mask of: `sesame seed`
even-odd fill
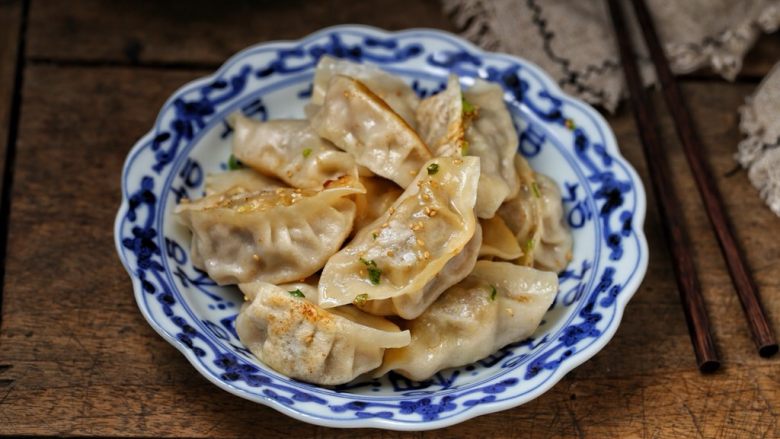
[[[256,254],[253,254],[252,257],[254,260],[259,262],[260,260],[260,256]]]
[[[437,215],[437,210],[433,209],[432,208],[428,214],[431,217],[433,217]]]
[[[395,213],[395,209],[396,208],[390,207],[388,211],[390,215],[393,215]]]
[[[430,258],[430,254],[429,251],[425,251],[423,254],[424,259],[428,259]]]
[[[388,223],[386,222],[381,225],[382,228],[386,228],[388,227]]]
[[[388,257],[392,257],[394,256],[394,252],[392,250],[388,250],[386,254],[387,254]]]
[[[423,240],[420,239],[416,239],[418,240],[416,241],[418,246],[422,246],[421,247],[425,245]]]

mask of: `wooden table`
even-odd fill
[[[147,325],[136,306],[128,277],[115,254],[111,226],[120,198],[119,175],[127,150],[151,125],[164,100],[181,84],[210,72],[234,52],[259,41],[298,38],[327,25],[358,22],[390,29],[424,26],[453,30],[436,1],[397,0],[304,2],[198,1],[177,2],[90,0],[64,1],[0,1],[0,169],[4,169],[1,228],[5,251],[0,334],[0,435],[29,435],[227,437],[256,435],[323,436],[397,436],[395,432],[332,430],[295,421],[268,408],[230,395],[209,383]],[[546,394],[522,407],[478,418],[432,434],[443,436],[506,436],[779,437],[780,431],[780,359],[759,359],[668,117],[663,119],[663,133],[671,151],[676,188],[685,204],[684,211],[724,367],[712,376],[697,372],[652,194],[645,227],[652,253],[645,282],[629,305],[617,335],[601,353],[571,373]],[[739,138],[737,109],[774,62],[780,59],[780,39],[777,34],[763,37],[748,58],[738,81],[729,84],[704,71],[686,78],[683,83],[731,217],[763,295],[775,332],[780,333],[780,220],[769,212],[732,158]],[[615,115],[606,115],[625,154],[649,185],[632,118],[624,104]]]

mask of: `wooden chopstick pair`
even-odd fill
[[[687,234],[684,228],[679,201],[671,184],[671,175],[658,134],[659,125],[647,93],[642,83],[621,5],[621,0],[607,0],[616,36],[625,77],[630,93],[630,99],[663,225],[666,238],[672,252],[675,274],[699,369],[704,372],[716,370],[720,364],[710,330],[710,325],[703,302],[700,285],[696,274]],[[760,355],[767,358],[778,352],[778,345],[763,310],[755,283],[747,269],[747,265],[725,213],[725,209],[711,172],[704,160],[701,143],[676,81],[672,74],[644,0],[631,0],[662,89],[666,104],[673,117],[676,130],[710,221],[713,227],[735,288],[743,308]]]

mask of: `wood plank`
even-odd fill
[[[305,436],[402,436],[394,433],[329,429],[307,425],[223,392],[202,378],[175,349],[164,342],[145,322],[134,304],[130,283],[115,254],[111,226],[119,198],[119,173],[130,144],[148,129],[164,99],[181,84],[201,74],[194,71],[111,68],[65,68],[32,65],[26,75],[10,229],[9,250],[0,341],[0,371],[0,434],[229,437],[278,435]],[[693,357],[652,198],[646,224],[652,254],[647,278],[628,308],[618,334],[601,353],[571,373],[548,393],[521,408],[485,416],[431,434],[435,437],[511,436],[550,437],[589,435],[596,437],[643,436],[651,437],[760,435],[777,437],[780,402],[780,359],[762,360],[755,353],[739,307],[680,152],[670,151],[699,268],[725,367],[713,376],[696,373]],[[732,217],[779,333],[780,301],[770,299],[780,293],[780,250],[776,244],[780,223],[762,203],[742,172],[725,177],[734,164],[731,156],[739,139],[735,109],[753,86],[703,82],[685,86]],[[646,177],[631,116],[624,110],[609,118],[625,154]],[[663,135],[674,140],[671,122],[665,119]],[[51,93],[51,84],[58,84],[59,93]]]
[[[77,2],[37,1],[32,4],[30,18],[29,56],[34,59],[188,64],[220,64],[236,52],[255,43],[271,40],[297,39],[324,27],[346,23],[360,23],[393,30],[412,27],[429,27],[449,29],[450,23],[435,0],[381,0],[369,2],[355,2],[350,0],[263,2],[232,0],[217,3],[207,0],[180,2],[140,2],[129,0],[82,0]]]
[[[9,136],[11,129],[14,90],[16,83],[16,69],[20,30],[22,22],[22,0],[0,2],[0,61],[0,110],[0,206],[3,202],[5,180],[4,175],[6,164]],[[0,221],[5,221],[3,217]]]
[[[32,1],[28,56],[34,60],[133,63],[192,64],[220,64],[231,55],[248,46],[262,41],[299,38],[321,28],[342,23],[362,23],[392,30],[413,27],[430,27],[453,31],[453,25],[442,12],[440,4],[433,0],[380,0],[369,2],[352,2],[345,0],[276,2],[224,1],[217,8],[212,1],[200,0],[185,2],[140,2],[129,0],[81,0],[75,3],[52,0]],[[752,79],[763,77],[780,57],[780,32],[760,37],[745,59],[739,78]],[[718,78],[712,71],[705,69],[692,76]]]

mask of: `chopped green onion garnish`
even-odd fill
[[[469,142],[465,140],[463,140],[461,144],[461,154],[462,156],[466,156],[468,154],[469,148]]]
[[[535,197],[537,198],[541,198],[541,195],[540,190],[537,183],[535,181],[531,183],[531,186]]]
[[[302,298],[306,297],[305,296],[303,292],[299,289],[295,289],[297,290],[289,291],[288,292],[289,294],[295,297]]]
[[[493,301],[495,300],[497,294],[497,290],[494,285],[490,285],[491,290],[490,295],[490,300]]]
[[[529,252],[534,249],[534,240],[531,238],[526,241],[525,246],[526,251]]]
[[[312,152],[312,149],[310,148],[305,148],[302,152],[303,157],[305,158],[309,156]]]
[[[380,284],[380,280],[382,272],[377,266],[376,262],[372,260],[366,260],[360,257],[360,262],[366,265],[369,279],[372,284],[376,285]]]
[[[243,165],[233,154],[231,154],[228,160],[228,168],[231,170],[235,170],[240,169],[244,166]]]
[[[428,175],[434,175],[438,172],[439,168],[439,165],[436,163],[432,163],[427,167],[427,171]]]
[[[366,294],[360,294],[355,297],[353,303],[356,305],[360,306],[365,304],[368,299],[368,295]]]
[[[461,94],[462,104],[462,110],[464,114],[467,114],[472,113],[476,111],[476,107],[467,100],[463,94]]]
[[[377,239],[378,235],[377,233],[372,233],[372,237],[375,241]]]

